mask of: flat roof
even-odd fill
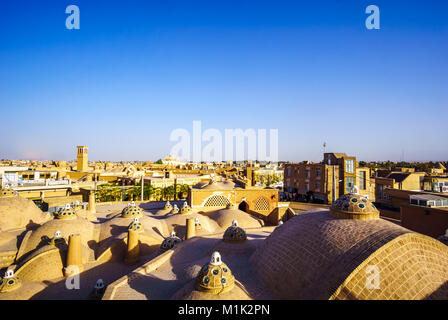
[[[410,195],[410,199],[419,200],[448,200],[448,198],[435,195],[429,194],[425,194],[421,195]]]

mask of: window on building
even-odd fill
[[[345,184],[345,193],[350,193],[351,189],[354,185],[354,178],[346,178],[345,181],[346,181]]]
[[[345,160],[345,171],[348,173],[353,173],[354,171],[354,160],[352,159],[348,160]]]
[[[315,181],[315,191],[320,191],[320,181]]]
[[[322,168],[318,167],[316,169],[316,177],[321,177],[321,169]]]
[[[306,191],[309,191],[310,187],[309,189],[309,183],[307,182],[306,181],[305,186]]]
[[[359,177],[359,188],[362,190],[366,190],[366,171],[361,171]]]
[[[306,169],[306,178],[309,179],[310,177],[310,169]]]
[[[287,176],[289,177],[291,173],[291,169],[289,166],[287,169]]]

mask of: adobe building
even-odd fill
[[[355,157],[346,155],[345,153],[325,153],[323,161],[319,163],[304,162],[297,164],[285,164],[284,185],[285,190],[291,200],[304,200],[308,202],[317,202],[327,204],[331,204],[339,197],[350,192],[350,190],[353,186],[357,186],[360,194],[367,196],[371,201],[375,201],[374,186],[370,168],[359,167]]]

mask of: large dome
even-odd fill
[[[51,219],[50,215],[41,211],[34,203],[33,201],[17,196],[0,198],[0,231],[4,231],[16,229],[23,229],[33,225],[40,224]]]
[[[275,230],[258,248],[251,258],[253,269],[273,294],[283,299],[413,299],[436,298],[448,299],[448,247],[434,239],[411,231],[382,219],[365,220],[336,218],[326,211],[304,213],[294,217]],[[372,291],[366,284],[375,270],[379,275],[379,287]]]

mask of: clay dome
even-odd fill
[[[19,288],[22,284],[20,279],[16,276],[15,275],[13,270],[7,270],[4,275],[3,279],[0,279],[0,293],[4,293],[13,291]]]
[[[67,204],[65,207],[55,214],[55,218],[57,219],[64,220],[73,220],[77,218],[77,214],[75,209],[70,206],[70,204]]]
[[[199,218],[196,217],[194,221],[195,223],[195,230],[199,231],[202,230],[202,226],[200,222]]]
[[[387,299],[448,299],[448,247],[433,238],[416,233],[383,219],[339,219],[325,210],[321,211],[303,213],[290,219],[272,233],[257,249],[250,259],[252,266],[258,277],[273,294],[282,299],[357,299],[364,300]],[[371,288],[365,285],[375,271],[381,273],[378,287],[373,283]]]
[[[223,240],[227,242],[242,242],[246,240],[247,236],[245,230],[239,227],[238,224],[237,220],[233,220],[232,224],[225,232],[223,236]]]
[[[179,237],[177,237],[175,232],[172,232],[169,237],[165,238],[161,245],[161,250],[165,251],[170,249],[174,247],[174,246],[182,241]]]
[[[222,262],[220,254],[218,252],[214,252],[209,263],[203,266],[198,275],[196,279],[195,286],[198,291],[214,294],[220,294],[229,291],[233,288],[235,283],[235,279],[231,271],[227,265]]]
[[[35,204],[33,201],[17,196],[12,197],[0,197],[0,230],[4,231],[16,229],[22,229],[39,224],[43,223],[51,219],[51,216],[47,213],[42,212]]]
[[[137,206],[134,202],[130,202],[122,211],[121,216],[123,218],[134,218],[138,217],[138,218],[143,216],[143,213],[141,208]]]
[[[174,208],[170,211],[170,214],[175,214],[179,213],[179,209],[176,204],[172,207]]]
[[[18,259],[21,257],[45,244],[49,244],[51,238],[59,231],[60,236],[68,240],[68,237],[72,234],[80,234],[82,240],[84,261],[88,261],[94,259],[94,251],[89,244],[92,240],[97,241],[98,236],[96,234],[95,225],[83,218],[78,217],[74,219],[54,219],[47,222],[33,231],[29,231],[22,242],[19,250]],[[43,243],[43,239],[47,239],[47,241]]]
[[[334,202],[330,208],[331,214],[336,217],[347,219],[379,219],[379,212],[372,202],[364,196],[356,193],[351,193],[342,196]]]
[[[134,221],[128,226],[128,230],[137,231],[140,233],[144,231],[143,225],[142,224],[139,220],[139,218],[134,218]]]
[[[9,185],[6,185],[4,189],[0,191],[0,197],[6,197],[17,196],[17,192],[13,191],[15,190],[10,189]]]
[[[184,204],[181,209],[180,212],[180,214],[187,214],[192,212],[190,211],[192,211],[190,206],[185,202],[184,203]]]
[[[168,201],[167,201],[164,206],[164,207],[158,210],[154,213],[156,216],[160,216],[165,215],[171,212],[173,208],[172,204]]]
[[[232,225],[232,220],[237,220],[240,227],[245,228],[257,228],[263,226],[264,222],[260,219],[256,218],[245,212],[235,208],[228,205],[227,209],[221,209],[214,211],[209,212],[205,212],[204,215],[207,215],[211,219],[215,220],[221,228],[226,229]]]
[[[207,190],[231,190],[235,188],[235,183],[228,181],[224,181],[220,182],[210,181],[207,185],[203,186],[199,186],[200,189]]]
[[[172,210],[173,207],[169,201],[167,201],[164,207],[164,210]]]

